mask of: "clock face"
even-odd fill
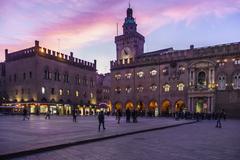
[[[122,56],[127,56],[131,54],[131,49],[128,47],[124,47],[126,48],[123,48],[121,52],[122,54]]]

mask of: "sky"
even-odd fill
[[[122,34],[122,26],[126,13],[126,9],[128,8],[129,0],[0,0],[0,62],[4,60],[4,51],[6,48],[11,52],[34,46],[34,40],[40,40],[40,46],[44,47],[67,54],[73,52],[75,57],[92,62],[97,59],[97,69],[99,73],[104,73],[109,72],[110,65],[110,61],[116,59],[116,47],[114,42],[114,38],[117,34],[117,22],[119,25],[119,34]],[[131,6],[134,12],[134,16],[138,25],[138,32],[145,36],[145,52],[153,51],[171,47],[175,49],[187,49],[192,43],[196,47],[200,47],[219,44],[235,42],[240,42],[240,0],[131,0]]]

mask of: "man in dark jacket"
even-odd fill
[[[27,108],[26,110],[26,107],[24,107],[23,112],[23,120],[28,119],[29,120]]]
[[[102,124],[104,130],[105,130],[104,119],[104,113],[105,112],[101,111],[98,116],[99,125],[98,129],[100,133],[100,128]]]
[[[222,109],[222,111],[217,114],[217,123],[216,128],[222,128],[221,121],[221,120],[224,116],[224,112],[225,114],[224,109]]]

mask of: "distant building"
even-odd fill
[[[111,80],[110,73],[106,73],[108,74],[101,74],[97,75],[97,98],[98,106],[100,107],[104,107],[106,110],[107,111],[111,112],[112,110],[112,106],[110,98],[111,96]]]
[[[4,66],[4,72],[1,73],[6,79],[1,81],[2,84],[5,80],[5,92],[7,96],[4,105],[15,105],[20,108],[25,107],[29,108],[31,113],[45,113],[49,108],[54,113],[59,115],[66,114],[70,114],[73,106],[79,109],[80,114],[89,114],[95,110],[96,100],[96,60],[92,63],[73,57],[73,53],[71,51],[70,56],[54,51],[45,48],[40,46],[38,41],[34,41],[36,46],[8,54],[8,50],[5,50],[5,62],[0,64],[2,69]]]
[[[174,112],[183,111],[211,113],[223,108],[229,116],[236,117],[240,117],[240,42],[199,48],[195,48],[192,44],[189,49],[181,50],[176,50],[169,48],[152,52],[144,53],[144,36],[137,32],[137,25],[133,16],[133,9],[127,8],[127,16],[123,25],[123,35],[115,37],[117,56],[117,61],[111,61],[111,71],[112,93],[111,100],[113,105],[113,109],[119,108],[123,110],[127,108],[133,109],[134,108],[146,115],[163,115],[170,114]]]
[[[6,88],[5,81],[5,63],[0,63],[0,105],[2,105],[2,103],[6,101],[7,95],[6,97],[6,93],[5,90],[6,92],[5,86]]]

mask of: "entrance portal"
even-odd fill
[[[125,107],[126,111],[128,108],[129,110],[133,110],[134,106],[132,102],[127,102],[127,103]]]
[[[162,115],[168,115],[169,114],[170,106],[170,101],[169,100],[165,100],[162,102],[161,111]]]
[[[178,100],[177,102],[176,100],[175,107],[175,112],[182,112],[184,110],[185,106],[185,104],[183,100]]]
[[[158,106],[157,101],[153,100],[149,103],[148,109],[149,107],[149,113],[148,111],[149,116],[157,116],[158,114]]]
[[[115,110],[121,110],[122,108],[122,104],[118,102],[115,104]]]

